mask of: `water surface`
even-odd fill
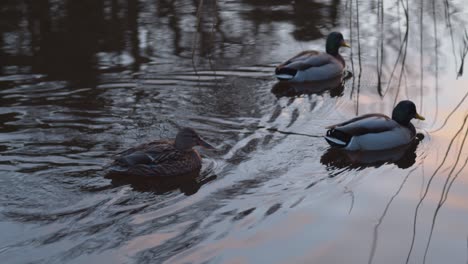
[[[443,263],[464,263],[468,260],[467,188],[468,82],[462,66],[467,49],[468,5],[462,0],[404,1],[230,1],[68,0],[8,1],[0,3],[0,172],[0,257],[4,263]],[[115,182],[104,177],[103,169],[116,153],[137,144],[164,137],[173,137],[180,126],[191,126],[217,147],[218,151],[201,151],[204,158],[203,170],[196,180],[179,186],[155,189]],[[423,138],[421,142],[399,150],[371,155],[351,155],[331,151],[322,136],[326,126],[364,113],[379,112],[389,114],[397,101],[412,99],[427,121],[414,123]],[[334,30],[342,32],[353,48],[342,50],[350,74],[343,87],[329,91],[304,91],[299,87],[278,87],[273,74],[275,66],[297,52],[307,49],[323,50],[325,35]]]

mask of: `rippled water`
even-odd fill
[[[62,0],[8,1],[0,3],[0,164],[0,257],[3,263],[422,263],[466,263],[468,258],[467,148],[468,82],[462,67],[468,37],[466,30],[468,7],[463,0],[409,1],[297,1],[280,3],[276,1],[214,1]],[[201,151],[204,160],[202,172],[195,180],[175,185],[152,188],[106,179],[103,169],[119,151],[149,140],[174,136],[179,126],[191,126],[217,147],[217,151]],[[390,113],[396,101],[408,98],[413,100],[427,121],[414,123],[423,138],[421,142],[392,152],[354,154],[331,151],[322,136],[327,125],[369,112]],[[324,49],[324,37],[332,30],[341,31],[352,45],[352,49],[342,50],[350,74],[344,85],[330,91],[275,84],[274,66],[302,49]]]

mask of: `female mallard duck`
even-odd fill
[[[358,150],[368,150],[366,151],[389,149],[410,143],[415,138],[416,130],[410,121],[414,118],[421,120],[425,120],[425,118],[418,114],[414,103],[408,100],[405,100],[398,103],[393,110],[391,120],[388,116],[381,114],[368,114],[360,116],[339,124],[329,126],[325,138],[331,146],[353,151]]]
[[[328,35],[326,43],[326,53],[317,51],[304,51],[276,67],[275,73],[277,78],[281,81],[286,80],[286,81],[297,82],[314,81],[325,80],[340,76],[343,72],[345,65],[345,61],[339,53],[339,47],[350,47],[348,43],[345,42],[341,33],[337,32],[333,32]]]
[[[195,146],[199,146],[210,149],[215,148],[206,142],[191,128],[183,128],[177,134],[175,140],[159,140],[140,145],[129,149],[119,154],[111,165],[111,173],[120,175],[121,174],[134,176],[151,177],[162,177],[182,175],[201,170],[201,158],[197,151],[192,148]]]

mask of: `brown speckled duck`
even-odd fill
[[[110,173],[124,175],[146,177],[168,177],[181,175],[190,173],[201,170],[201,158],[199,154],[193,147],[200,146],[209,149],[215,148],[206,142],[191,128],[182,128],[176,136],[175,140],[158,140],[154,141],[134,147],[120,153],[114,160],[110,168]]]

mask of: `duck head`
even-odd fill
[[[350,46],[344,39],[342,34],[338,32],[332,32],[328,35],[326,43],[326,52],[331,55],[335,56],[339,54],[338,53],[340,47],[350,47]]]
[[[403,100],[405,101],[400,101],[395,107],[393,110],[392,115],[392,119],[399,123],[400,124],[406,126],[410,123],[411,119],[415,118],[421,120],[425,120],[425,118],[417,113],[415,104],[411,101],[407,100]]]
[[[209,144],[205,141],[198,135],[194,129],[190,128],[183,128],[177,133],[175,141],[175,146],[177,149],[185,151],[190,150],[195,146],[200,146],[209,149],[216,149],[211,145]]]

